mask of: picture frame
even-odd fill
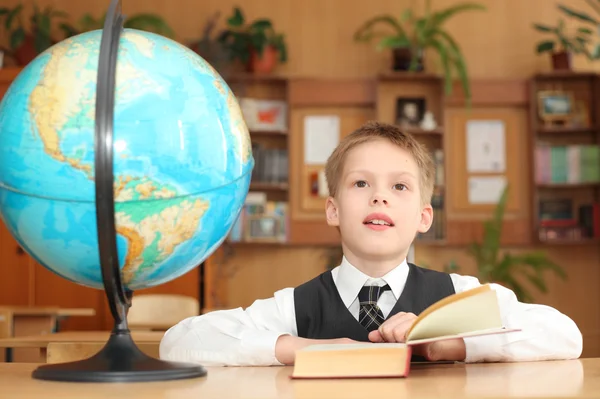
[[[426,111],[426,102],[425,98],[411,97],[398,97],[396,100],[396,124],[401,127],[408,128],[419,128]]]
[[[568,121],[574,116],[576,103],[575,105],[574,97],[572,93],[558,90],[545,90],[537,93],[538,101],[538,112],[539,116],[542,121],[552,123],[559,122],[563,123]]]

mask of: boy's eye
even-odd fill
[[[407,189],[406,185],[399,183],[394,185],[394,189],[399,190],[403,190]]]
[[[368,186],[367,185],[367,183],[365,181],[361,180],[354,182],[354,186],[361,188]]]

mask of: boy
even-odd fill
[[[417,315],[433,303],[449,295],[479,286],[477,278],[424,269],[406,262],[408,250],[417,233],[427,231],[432,224],[433,213],[430,201],[433,192],[434,164],[427,150],[414,139],[393,126],[371,121],[343,139],[327,161],[326,174],[330,195],[326,202],[326,216],[328,224],[339,229],[344,256],[341,265],[295,288],[286,288],[276,292],[272,298],[255,301],[249,308],[218,311],[184,320],[166,332],[160,347],[161,358],[176,361],[197,362],[206,366],[223,365],[293,365],[296,350],[315,343],[343,343],[357,341],[386,342],[403,342],[407,332]],[[426,344],[414,347],[414,353],[429,360],[450,360],[470,362],[495,361],[517,361],[579,358],[582,351],[582,336],[574,321],[551,307],[518,302],[513,292],[499,285],[492,285],[498,294],[504,326],[523,331]]]

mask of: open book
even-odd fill
[[[409,372],[412,351],[411,347],[415,345],[450,339],[518,331],[518,329],[503,329],[497,295],[488,283],[470,290],[449,296],[433,304],[422,312],[417,318],[408,333],[406,343],[369,343],[318,345],[313,345],[297,351],[292,378],[349,378],[372,377],[406,377]]]

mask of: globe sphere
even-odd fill
[[[125,28],[120,37],[116,73],[113,141],[115,217],[117,244],[122,281],[126,289],[137,290],[165,283],[186,273],[204,261],[224,240],[243,207],[254,163],[248,131],[235,96],[222,78],[206,61],[185,46],[162,36]],[[0,105],[0,217],[19,244],[40,264],[64,278],[89,287],[103,288],[98,248],[94,173],[95,106],[97,71],[102,30],[76,35],[51,47],[26,66],[10,86]]]

